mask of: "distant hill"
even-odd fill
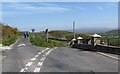
[[[50,37],[59,38],[67,38],[65,39],[69,40],[73,39],[74,35],[73,37],[73,32],[66,31],[60,30],[53,30],[55,31],[50,31],[49,33]],[[92,36],[89,34],[76,33],[75,36],[76,38],[80,36],[83,38],[90,38]]]
[[[103,33],[114,29],[112,28],[79,28],[81,29],[76,29],[75,32],[80,33]],[[71,30],[66,30],[71,32],[73,31]]]
[[[55,37],[64,37],[68,35],[73,35],[73,33],[71,32],[59,30],[52,30],[54,31],[50,31],[49,34]]]
[[[102,34],[102,35],[113,36],[118,36],[118,34],[120,31],[120,29],[115,29],[117,30],[113,30],[103,33]]]

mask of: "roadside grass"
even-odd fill
[[[67,45],[67,41],[61,41],[49,39],[49,41],[47,43],[45,37],[44,38],[39,36],[35,36],[34,38],[32,37],[30,37],[30,42],[34,45],[42,47],[47,47],[51,48],[56,47],[66,47]]]
[[[2,40],[3,47],[4,46],[10,46],[10,45],[15,43],[18,38],[19,40],[20,36],[12,36],[12,37],[5,39]]]
[[[120,46],[120,42],[119,44],[120,40],[120,37],[119,39],[117,38],[111,38],[109,41],[111,45],[116,46]]]
[[[113,37],[111,38],[106,36],[102,36],[101,41],[104,41],[105,43],[109,42],[106,40],[109,39],[109,41],[110,45],[115,46],[120,46],[120,37],[115,38]]]

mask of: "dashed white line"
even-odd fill
[[[40,60],[40,62],[38,62],[37,66],[34,70],[34,72],[40,72],[42,66],[44,62],[44,61],[48,55],[49,55],[51,51],[57,48],[57,47],[53,49],[50,49],[47,53],[46,51],[45,56],[44,54]]]
[[[28,69],[28,67],[30,67],[33,64],[33,62],[29,62],[25,65],[25,68],[23,68],[20,70],[20,72],[25,72]],[[43,50],[33,57],[32,59],[29,60],[34,61],[37,59],[37,57],[39,57],[40,54],[42,54],[44,52],[47,51],[49,48],[47,48]],[[35,72],[37,72],[41,69],[37,68],[35,69]],[[45,57],[42,58],[42,61],[45,60]],[[20,44],[19,46],[22,46],[23,45],[24,46],[24,44]],[[45,55],[44,56],[45,56]]]
[[[40,55],[36,54],[38,55],[35,55],[35,59],[36,58]]]
[[[42,66],[43,62],[39,62],[37,66]]]
[[[42,50],[42,52],[40,53],[42,53],[48,50],[49,48],[44,49],[46,50]]]
[[[21,72],[25,72],[25,69],[21,69],[20,73]]]
[[[37,60],[36,59],[36,58],[32,58],[31,61]]]
[[[25,72],[25,70],[29,69],[27,68],[23,68],[19,71],[21,72]]]
[[[46,60],[45,59],[45,57],[43,57],[39,60],[42,61]]]
[[[42,52],[37,53],[40,55],[41,53]]]
[[[30,60],[33,61],[34,61],[38,58],[36,57],[40,57],[38,56],[44,52],[47,51],[44,55],[42,55],[42,59],[41,57],[40,62],[38,62],[37,66],[34,70],[33,72],[40,72],[42,66],[44,62],[44,61],[46,58],[50,53],[53,49],[50,49],[48,52],[47,50],[50,48],[47,48],[43,50],[36,55]],[[23,68],[19,71],[22,72],[26,72],[26,71],[28,68],[29,67],[34,63],[32,62],[28,62],[25,67],[26,68]],[[58,47],[53,48],[56,49]]]
[[[33,63],[34,62],[29,62],[25,65],[27,66],[31,66]]]
[[[35,69],[33,72],[40,72],[40,68],[38,67],[36,68]]]

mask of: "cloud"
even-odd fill
[[[0,0],[3,2],[119,2],[119,0]]]
[[[81,10],[83,10],[87,8],[81,7],[74,7]]]
[[[32,12],[39,13],[43,13],[56,12],[60,12],[69,11],[70,9],[65,7],[59,6],[53,4],[45,3],[35,3],[37,4],[31,3],[23,3],[25,2],[21,3],[18,2],[14,3],[3,3],[3,11],[5,15],[6,13],[9,14],[15,13],[13,14],[17,13],[15,14],[19,13],[20,14],[26,14],[26,12],[29,13],[33,14],[31,13],[35,14]]]
[[[102,10],[105,8],[98,6],[97,5],[97,9]]]
[[[100,6],[96,6],[97,9],[102,10],[115,8],[118,8],[118,3],[116,2],[109,2],[105,3]]]
[[[30,6],[26,6],[28,7],[23,7],[20,9],[27,10],[34,10],[47,11],[65,11],[69,10],[69,9],[62,7],[38,7]]]

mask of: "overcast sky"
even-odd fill
[[[2,22],[11,25],[9,26],[17,27],[18,29],[23,31],[23,30],[27,31],[28,29],[29,31],[33,28],[37,29],[35,30],[37,31],[41,31],[46,29],[47,28],[51,30],[55,30],[57,29],[61,30],[72,29],[72,22],[75,21],[76,23],[76,28],[90,28],[94,27],[113,28],[117,28],[118,24],[118,3],[116,2],[3,2],[2,5]]]

